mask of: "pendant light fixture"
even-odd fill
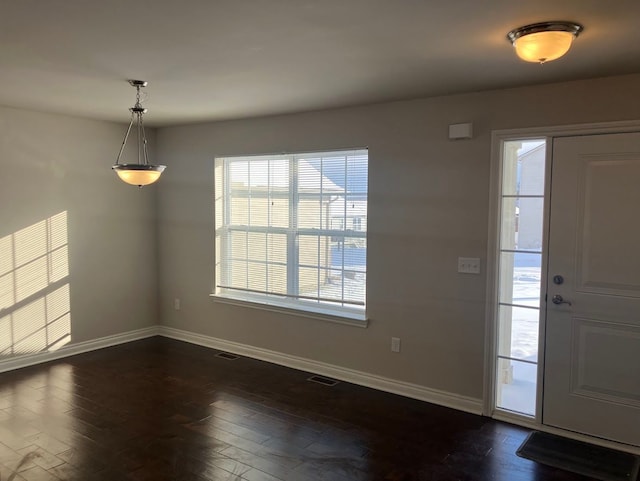
[[[140,89],[147,86],[147,82],[140,80],[129,80],[130,84],[135,87],[137,92],[135,105],[129,109],[131,112],[131,119],[119,152],[116,163],[112,168],[121,180],[129,184],[141,187],[156,182],[166,167],[163,165],[151,165],[148,160],[147,141],[144,129],[143,120],[143,114],[147,112],[147,109],[142,107],[140,97]],[[136,123],[137,137],[137,163],[120,163],[123,152],[134,123]]]
[[[507,37],[514,47],[518,56],[523,60],[530,62],[543,63],[557,59],[566,54],[570,48],[573,41],[579,34],[583,30],[583,26],[573,22],[555,21],[532,24],[509,31]]]

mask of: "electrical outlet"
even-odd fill
[[[458,273],[480,274],[480,259],[476,258],[458,257]]]
[[[400,338],[394,337],[392,337],[391,340],[391,351],[394,352],[400,352]]]
[[[174,308],[176,311],[180,310],[181,306],[181,302],[179,298],[175,298],[174,301]]]

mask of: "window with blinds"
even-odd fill
[[[366,282],[368,153],[367,149],[295,154],[215,158],[215,211],[216,295],[227,298],[359,319],[364,319]]]

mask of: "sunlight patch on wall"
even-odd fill
[[[70,342],[71,336],[70,300],[68,254],[67,212],[64,211],[0,239],[0,358],[33,353],[53,351]]]

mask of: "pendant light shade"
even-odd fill
[[[583,29],[581,25],[570,22],[546,22],[529,25],[512,30],[506,35],[514,47],[518,56],[523,60],[530,62],[543,63],[560,58],[568,52],[571,46],[573,41]]]
[[[131,113],[131,119],[119,152],[116,163],[112,168],[116,173],[120,179],[126,183],[140,187],[151,184],[157,181],[166,167],[163,165],[151,165],[148,160],[147,141],[144,129],[143,120],[143,115],[148,111],[141,106],[140,93],[140,89],[147,86],[147,82],[139,80],[130,80],[129,83],[136,88],[137,93],[136,100],[136,104],[130,109]],[[133,126],[135,121],[136,126],[137,138],[137,163],[120,163],[121,158]]]
[[[113,169],[121,180],[129,184],[142,187],[142,186],[151,184],[157,181],[164,170],[166,166],[159,166],[139,164],[119,164],[113,166]]]

